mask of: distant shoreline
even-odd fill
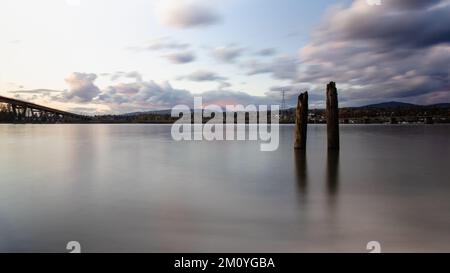
[[[367,120],[369,121],[355,121],[349,122],[344,120],[340,120],[339,124],[344,125],[367,125],[371,124],[386,125],[394,125],[409,124],[413,125],[415,124],[419,125],[442,124],[450,124],[450,119],[438,120],[439,119],[435,120],[422,122],[424,121],[415,122],[403,121],[386,121],[384,122]],[[159,124],[163,125],[165,124],[170,125],[175,123],[173,122],[153,122],[149,121],[143,122],[120,122],[122,121],[114,122],[102,121],[82,122],[76,121],[78,122],[10,122],[0,121],[0,124],[62,124]],[[295,125],[295,122],[280,122],[277,124],[286,125]],[[308,122],[308,124],[326,124],[326,122]],[[222,124],[220,123],[209,123],[205,121],[201,124]],[[235,123],[233,124],[260,124],[260,123]],[[262,124],[272,124],[269,122],[265,123],[261,123]],[[180,123],[183,124],[189,124],[189,123]],[[190,123],[191,125],[195,123]]]
[[[431,106],[424,106],[404,104],[392,102],[383,104],[364,106],[366,107],[348,107],[339,109],[339,118],[341,124],[435,124],[433,123],[445,124],[450,123],[450,104],[442,104]],[[172,124],[178,121],[180,117],[172,117],[169,110],[141,112],[113,115],[103,115],[81,116],[83,119],[73,118],[45,121],[39,119],[30,121],[29,119],[19,120],[7,112],[0,112],[0,123],[15,124],[31,123],[34,124],[65,123],[78,124]],[[308,124],[326,124],[326,114],[324,109],[311,109],[308,113]],[[280,124],[295,124],[295,107],[290,109],[280,110],[278,115]],[[237,124],[237,116],[241,115],[240,121],[245,120],[245,125],[255,120],[255,115],[250,112],[235,112],[235,124]],[[268,110],[267,115],[267,121],[270,123],[272,113]],[[229,113],[223,112],[223,117],[217,117],[225,121]],[[207,123],[211,118],[207,117],[203,117],[203,123]],[[193,120],[194,112],[191,112],[191,120]]]

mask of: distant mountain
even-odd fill
[[[443,103],[428,105],[419,105],[415,104],[392,101],[391,102],[387,102],[375,104],[368,105],[360,107],[358,108],[375,108],[379,109],[400,108],[424,108],[422,107],[431,108],[450,108],[450,103]]]
[[[134,116],[146,114],[150,114],[165,115],[169,115],[171,114],[171,110],[169,109],[165,110],[156,110],[150,111],[134,112],[122,114],[125,116]]]
[[[450,108],[450,103],[440,103],[438,104],[428,105],[428,107],[439,108]]]
[[[420,107],[419,105],[407,103],[392,101],[391,102],[387,102],[375,104],[368,105],[360,107],[361,108],[405,108],[416,107]]]
[[[351,108],[359,108],[382,109],[388,109],[409,108],[444,108],[442,109],[450,108],[450,103],[443,103],[428,105],[420,105],[408,103],[399,102],[395,101],[391,101],[389,102],[385,102],[376,104],[372,104],[359,107],[348,107]],[[122,116],[135,116],[152,114],[153,115],[171,115],[171,109],[167,109],[165,110],[157,110],[149,111],[133,112],[122,114]],[[295,108],[291,108],[282,110],[284,112],[295,112]]]

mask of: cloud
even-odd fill
[[[77,112],[94,113],[95,105],[105,114],[105,107],[108,108],[110,113],[125,113],[130,112],[169,109],[179,104],[193,106],[194,96],[201,96],[205,105],[212,104],[223,106],[231,104],[240,104],[244,105],[253,104],[262,104],[266,105],[279,103],[278,98],[270,95],[262,96],[253,96],[245,92],[225,89],[232,86],[221,77],[214,73],[192,73],[200,80],[220,79],[218,89],[200,93],[193,93],[188,90],[173,87],[169,82],[158,83],[154,81],[144,81],[134,78],[134,82],[123,82],[115,83],[100,90],[94,83],[97,74],[73,72],[66,79],[69,89],[64,91],[58,92],[59,94],[47,97],[50,100],[67,103],[78,103],[78,105],[70,105],[69,107]],[[44,93],[37,92],[32,99],[38,99],[44,97]],[[21,93],[17,93],[15,97],[20,97]]]
[[[98,103],[106,104],[115,110],[141,110],[164,109],[170,108],[178,104],[186,104],[190,105],[192,102],[192,97],[190,92],[186,90],[173,88],[170,83],[166,82],[159,84],[153,81],[146,82],[122,83],[110,86],[104,90],[102,92],[94,101]]]
[[[225,90],[215,90],[194,94],[187,90],[174,88],[168,81],[161,84],[152,81],[146,82],[122,83],[110,86],[101,92],[99,96],[93,100],[94,102],[108,105],[114,112],[140,111],[144,111],[160,109],[169,109],[177,105],[183,104],[192,107],[194,96],[201,96],[205,104],[216,104],[222,106],[229,104],[241,104],[245,105],[258,103],[267,104],[271,102],[270,98],[264,96],[260,97],[256,96],[252,96],[244,92]]]
[[[284,55],[286,56],[280,56],[276,58],[269,62],[261,62],[257,60],[252,60],[243,65],[248,69],[247,75],[253,75],[269,73],[272,74],[273,78],[280,79],[286,79],[295,80],[298,76],[298,57],[293,56]]]
[[[223,90],[232,86],[231,85],[228,81],[227,83],[228,78],[221,76],[214,72],[203,70],[199,70],[184,76],[178,77],[178,80],[184,80],[184,79],[196,82],[218,82],[218,86],[217,89],[219,90]]]
[[[267,105],[276,103],[269,98],[265,96],[253,96],[245,92],[240,91],[218,90],[210,91],[201,93],[202,99],[204,104],[214,104],[223,107],[227,105],[235,105],[240,104],[245,106],[250,104],[261,105]]]
[[[93,107],[70,107],[66,110],[73,113],[77,113],[85,115],[88,114],[90,115],[99,114],[99,110],[97,108]]]
[[[43,89],[32,89],[28,90],[18,90],[8,91],[8,93],[19,94],[43,94],[47,95],[51,93],[58,93],[62,92],[61,90]]]
[[[180,0],[167,0],[161,1],[157,9],[157,16],[161,24],[167,26],[177,28],[188,28],[209,26],[217,23],[221,21],[220,15],[213,9],[212,4],[207,2]]]
[[[92,73],[86,73],[72,72],[65,80],[69,87],[69,91],[63,93],[63,96],[58,98],[64,101],[84,102],[88,102],[101,93],[99,89],[94,83],[94,82],[98,76]]]
[[[181,43],[173,40],[167,37],[163,37],[152,41],[150,43],[146,48],[149,50],[154,50],[173,49],[187,49],[190,45],[186,43]]]
[[[437,0],[406,0],[408,1],[402,0],[391,0],[388,2],[382,4],[384,4],[393,5],[391,6],[401,10],[418,10],[439,4],[439,3],[443,1]]]
[[[17,99],[33,102],[39,99],[46,99],[44,100],[52,99],[52,95],[58,94],[58,95],[62,94],[63,91],[59,90],[47,89],[28,89],[30,90],[23,89],[19,89],[21,90],[16,90],[6,91],[11,94],[12,94],[13,97]]]
[[[267,56],[271,56],[275,55],[277,51],[276,50],[275,48],[264,48],[266,49],[262,49],[255,52],[256,55],[264,57]]]
[[[399,0],[383,1],[383,4],[379,6],[368,6],[364,0],[359,0],[354,2],[350,8],[344,9],[336,8],[331,14],[326,22],[319,27],[314,36],[316,42],[324,42],[331,38],[335,40],[350,40],[362,42],[369,42],[378,46],[385,47],[423,48],[441,43],[446,43],[450,42],[450,15],[449,17],[450,8],[448,5],[436,6],[444,1],[437,0]]]
[[[163,37],[155,39],[154,39],[150,41],[144,45],[138,46],[131,46],[126,49],[137,52],[148,51],[152,51],[173,50],[185,50],[190,47],[190,44],[186,43],[182,43],[174,40],[169,37]]]
[[[399,99],[412,100],[416,97],[420,97],[426,100],[427,96],[437,97],[433,93],[450,92],[450,82],[449,69],[445,69],[450,61],[450,6],[448,1],[397,0],[385,1],[379,6],[369,6],[364,0],[356,0],[348,7],[336,7],[329,11],[322,23],[315,30],[311,35],[312,40],[300,50],[301,67],[296,82],[323,84],[332,80],[337,81],[341,97],[345,100],[362,100]]]
[[[186,52],[182,52],[170,53],[163,56],[164,57],[174,64],[183,64],[193,62],[195,59],[196,58],[194,53],[190,51],[184,51]]]
[[[245,49],[234,45],[231,45],[227,46],[223,46],[215,48],[212,51],[212,56],[217,60],[224,63],[233,63],[237,58],[241,56]]]
[[[160,37],[162,38],[155,39],[151,41],[147,44],[142,46],[143,45],[137,46],[132,46],[125,48],[137,53],[141,52],[150,51],[161,51],[165,53],[162,57],[166,58],[171,62],[175,64],[179,64],[188,63],[194,61],[196,57],[193,51],[188,49],[190,48],[190,44],[186,43],[181,43],[174,40],[168,37]]]
[[[232,86],[231,84],[225,81],[221,81],[220,83],[219,81],[218,90],[223,90]]]
[[[107,73],[102,74],[102,76],[110,76],[111,81],[115,81],[120,79],[123,78],[127,78],[134,79],[137,81],[142,81],[142,76],[139,72],[135,71],[128,72],[118,71],[116,72],[111,74]]]
[[[184,76],[182,76],[177,79],[186,79],[192,81],[200,82],[209,81],[222,81],[227,80],[227,78],[220,76],[216,73],[209,71],[203,70],[199,70]]]

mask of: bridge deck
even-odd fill
[[[18,105],[24,107],[30,108],[38,110],[45,111],[72,117],[82,118],[83,116],[81,115],[68,112],[48,107],[28,102],[11,98],[0,96],[0,103],[6,103]]]

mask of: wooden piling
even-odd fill
[[[335,82],[331,82],[327,85],[326,98],[327,96],[326,103],[326,107],[327,129],[327,135],[328,149],[338,150],[340,148],[339,137],[339,117],[338,102],[338,98],[336,86]]]
[[[307,132],[308,114],[308,92],[304,92],[298,96],[298,101],[296,110],[295,123],[296,123],[295,130],[295,141],[294,148],[302,150],[306,149]]]

